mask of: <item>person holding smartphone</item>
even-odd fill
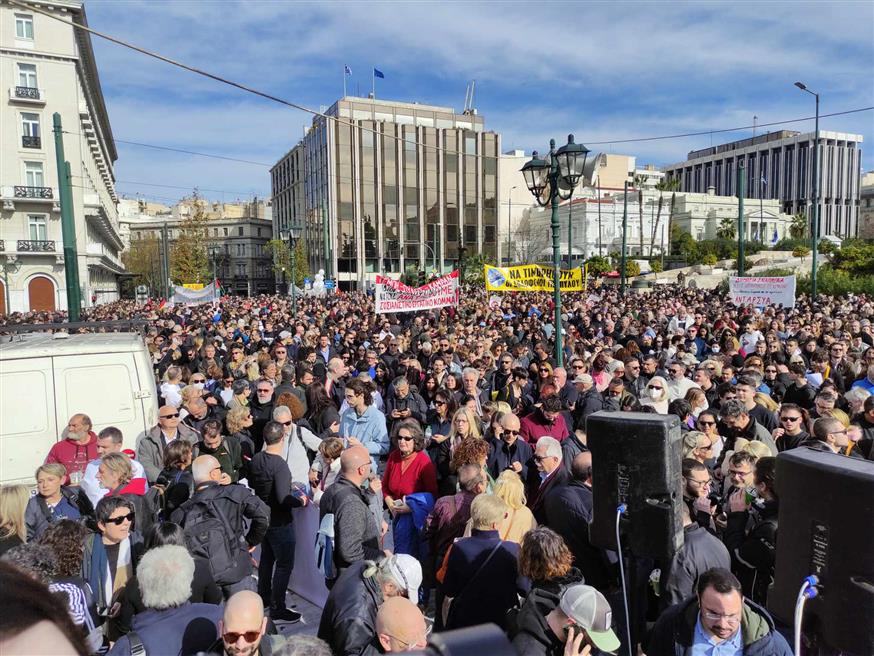
[[[577,582],[564,588],[557,601],[554,594],[546,593],[536,604],[542,613],[520,616],[519,630],[513,641],[517,653],[529,656],[596,656],[615,653],[621,644],[612,627],[612,609],[604,596],[594,588]]]

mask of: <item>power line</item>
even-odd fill
[[[127,42],[84,25],[69,21],[42,9],[17,0],[8,0],[10,4],[36,12],[63,23],[75,29],[81,29],[116,44],[130,49],[152,58],[252,94],[335,123],[362,130],[396,141],[439,150],[439,146],[427,144],[397,136],[381,133],[376,129],[363,126],[323,113],[195,67]],[[590,145],[604,145],[616,143],[626,143],[673,139],[747,130],[757,127],[766,127],[814,120],[815,117],[803,117],[768,123],[702,131],[683,134],[652,137],[618,139],[596,142],[589,142]],[[456,151],[444,151],[445,154],[469,156],[483,158],[499,159],[500,155],[496,156]],[[873,110],[872,106],[819,116],[823,118]],[[146,147],[155,147],[150,145],[134,142],[126,142]],[[247,161],[245,163],[270,166],[266,164]],[[170,147],[160,149],[175,150]]]

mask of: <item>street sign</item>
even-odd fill
[[[147,286],[141,284],[136,287],[136,292],[137,294],[148,295],[149,290]]]
[[[324,282],[325,289],[332,289],[336,286],[334,281],[330,279],[326,279]]]
[[[304,284],[307,285],[311,285],[312,282],[310,278],[309,277],[305,277],[304,280]]]

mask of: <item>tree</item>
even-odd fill
[[[731,217],[725,217],[721,220],[717,230],[717,239],[734,240],[737,234],[735,220]]]
[[[484,268],[485,265],[495,265],[493,258],[483,253],[470,253],[465,255],[460,267],[464,274],[464,278],[460,282],[472,285],[485,285]]]
[[[208,226],[209,218],[205,209],[205,203],[195,188],[192,195],[183,206],[190,208],[188,213],[180,224],[180,233],[171,250],[171,278],[179,284],[200,283],[205,283],[211,279],[211,270],[207,248]]]
[[[661,258],[657,259],[650,259],[650,266],[653,272],[657,274],[663,272],[664,268],[662,259]]]
[[[291,278],[292,266],[291,250],[287,242],[279,239],[272,239],[265,245],[273,258],[273,270],[287,281]],[[297,287],[301,288],[304,284],[304,279],[310,276],[310,272],[306,245],[304,239],[298,239],[295,245],[294,254],[294,274],[293,278]]]
[[[858,276],[874,275],[874,242],[864,242],[860,240],[855,240],[836,251],[832,257],[831,265],[833,269]]]
[[[807,218],[801,213],[796,213],[792,218],[789,230],[791,237],[795,239],[802,239],[806,236],[808,225]]]
[[[535,229],[532,225],[530,218],[527,214],[520,222],[513,235],[514,261],[519,264],[529,264],[536,263],[542,259],[542,252],[550,245],[551,234],[549,229]]]
[[[134,284],[138,285],[142,284],[148,286],[153,293],[163,288],[162,284],[161,263],[161,251],[159,239],[151,237],[132,241],[130,248],[122,254],[121,258],[128,272],[134,275]]]
[[[589,275],[596,277],[604,273],[611,272],[613,268],[608,258],[600,255],[593,255],[586,262],[587,271]]]
[[[657,236],[664,200],[664,191],[675,191],[679,189],[680,182],[679,178],[664,178],[657,183],[655,187],[659,192],[659,197],[655,222],[652,227],[651,238],[651,245],[650,254],[652,254],[655,244],[656,234]],[[671,216],[672,218],[676,196],[674,192],[671,202]]]
[[[635,277],[639,276],[641,272],[640,265],[634,260],[630,259],[626,259],[626,277]]]

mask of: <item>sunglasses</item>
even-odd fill
[[[800,415],[796,417],[781,417],[780,420],[784,422],[793,422],[801,420],[801,419]]]
[[[121,516],[107,519],[105,523],[111,523],[119,526],[126,521],[133,522],[135,516],[134,512],[131,512],[126,515]]]
[[[168,419],[179,418],[181,414],[177,413],[173,413],[175,414],[164,415],[159,417],[161,419]]]
[[[520,431],[514,430],[505,429],[502,431],[502,435],[517,435],[517,436],[521,434]]]
[[[659,390],[660,390],[664,389],[660,386],[656,386],[650,385],[649,384],[648,389]]]
[[[407,441],[414,441],[414,437],[409,435],[399,435],[397,436],[398,440]]]
[[[699,425],[704,426],[715,426],[717,422],[711,421],[698,421]]]
[[[434,403],[435,406],[445,406],[446,404],[446,402],[445,401],[435,400]]]
[[[291,421],[283,422],[278,422],[282,425],[287,427],[292,425],[293,423],[293,421],[289,420]]]
[[[222,635],[223,641],[229,644],[234,644],[238,642],[241,636],[247,644],[256,642],[261,634],[257,631],[235,632],[228,632]]]
[[[258,394],[259,393],[270,393],[274,390],[266,388],[265,388],[261,388],[257,389]]]

